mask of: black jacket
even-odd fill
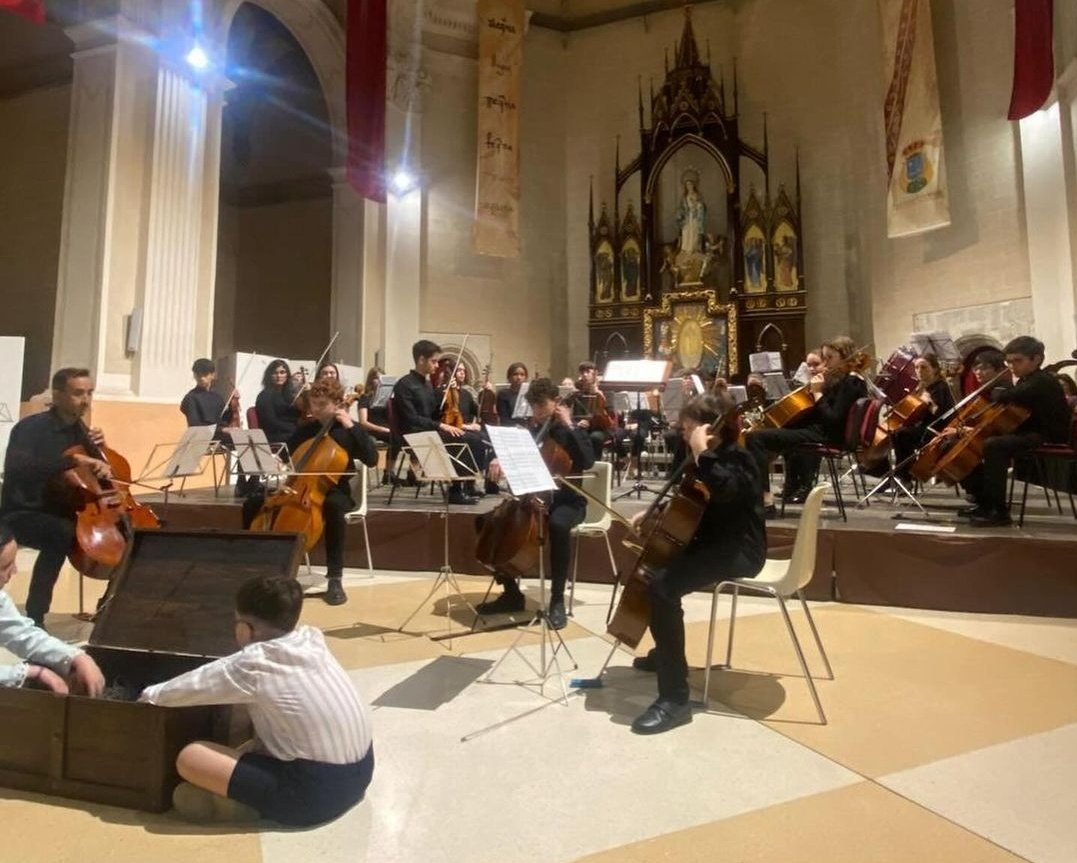
[[[845,439],[845,428],[848,415],[858,399],[866,397],[867,389],[865,381],[859,376],[847,373],[845,376],[825,387],[821,396],[816,403],[815,411],[811,415],[810,426],[817,428],[831,445],[841,446]]]
[[[437,430],[440,424],[440,400],[427,378],[413,370],[396,381],[393,391],[393,409],[400,434]]]
[[[220,439],[221,433],[221,424],[224,418],[225,406],[225,401],[223,396],[212,390],[195,387],[186,394],[180,404],[180,410],[186,418],[188,427],[216,425],[214,439]]]
[[[707,487],[710,497],[696,533],[690,545],[692,552],[702,552],[716,559],[715,577],[751,577],[759,572],[766,559],[767,541],[762,500],[762,482],[753,456],[734,444],[728,444],[702,453],[695,468],[696,475]]]
[[[594,466],[594,449],[585,430],[574,428],[570,428],[558,423],[551,423],[547,435],[568,453],[572,460],[572,473],[575,477]],[[552,497],[552,507],[564,504],[576,506],[586,506],[586,498],[566,486],[560,486]],[[531,429],[533,435],[537,437],[541,427],[534,425]],[[582,481],[578,478],[568,480],[578,486]]]
[[[5,459],[1,511],[5,513],[17,511],[35,511],[70,516],[70,509],[62,503],[62,496],[55,493],[53,484],[62,472],[75,466],[75,459],[64,455],[65,450],[79,444],[84,445],[92,456],[97,452],[86,436],[82,423],[65,424],[54,409],[26,417],[15,424],[10,433]]]
[[[1011,388],[992,393],[992,400],[1001,403],[1017,404],[1028,409],[1031,414],[1018,431],[1041,434],[1048,443],[1068,443],[1071,436],[1072,412],[1066,400],[1064,390],[1055,376],[1041,369],[1037,370],[1021,379]]]
[[[270,388],[262,390],[257,397],[255,407],[260,429],[264,430],[267,440],[271,443],[286,443],[295,432],[300,415],[299,409],[292,404],[293,396],[289,389]]]

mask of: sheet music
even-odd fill
[[[780,352],[771,352],[763,352],[753,353],[749,355],[749,363],[750,371],[763,373],[768,372],[779,372],[783,371],[783,364]]]
[[[771,372],[763,375],[763,379],[768,399],[777,400],[787,395],[791,392],[788,382],[780,372]]]
[[[0,423],[13,423],[14,421],[10,408],[7,402],[0,402]]]
[[[185,431],[165,467],[164,476],[170,478],[180,476],[193,476],[201,473],[201,464],[211,443],[216,430],[216,425],[190,427]]]
[[[666,385],[662,401],[662,414],[667,420],[672,421],[676,419],[684,403],[685,392],[683,379],[679,378],[672,378]]]
[[[927,333],[910,333],[910,343],[917,355],[922,356],[926,353],[933,353],[941,363],[961,362],[962,358],[960,351],[957,347],[950,333],[945,331]]]
[[[694,393],[688,394],[687,396],[705,393],[705,388],[698,374],[693,373],[690,377],[692,383],[694,387]]]
[[[603,376],[603,384],[607,386],[622,384],[644,385],[650,387],[658,386],[666,382],[669,376],[670,363],[663,360],[636,359],[632,360],[612,360],[607,363]]]
[[[556,490],[557,486],[548,468],[542,459],[538,447],[528,430],[509,426],[488,426],[487,431],[504,475],[514,496]]]
[[[404,439],[412,450],[419,463],[420,469],[425,479],[436,481],[454,481],[459,478],[453,466],[451,457],[444,443],[436,430],[404,434]]]
[[[737,385],[730,385],[728,388],[728,392],[730,396],[734,400],[735,404],[740,405],[746,403],[748,399],[747,390],[745,386]]]
[[[529,419],[532,415],[531,405],[525,400],[525,395],[529,387],[529,382],[523,382],[520,386],[512,415],[512,419],[516,420]]]
[[[370,407],[385,407],[387,404],[398,378],[395,376],[381,376],[379,386]]]
[[[233,441],[236,452],[239,472],[254,475],[278,475],[285,472],[285,466],[274,452],[262,429],[224,429]]]

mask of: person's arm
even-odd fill
[[[351,453],[352,457],[359,460],[368,467],[376,467],[378,460],[378,454],[373,440],[369,433],[358,424],[353,424],[348,430],[352,440]]]
[[[35,625],[31,619],[22,616],[6,592],[0,590],[0,645],[24,661],[14,665],[0,666],[0,687],[19,687],[25,682],[30,665],[46,667],[65,677],[69,673],[72,661],[83,652],[50,635]]]
[[[191,392],[190,391],[182,398],[179,408],[180,412],[185,416],[188,428],[198,424],[193,415],[195,411],[196,406]]]
[[[440,425],[430,416],[424,415],[422,408],[423,400],[421,394],[411,385],[411,381],[406,379],[397,386],[394,396],[394,407],[399,418],[400,429],[402,433],[409,433],[421,431],[436,431]]]
[[[372,422],[369,418],[369,412],[370,410],[368,406],[360,406],[357,411],[358,418],[357,421],[358,425],[369,432],[377,432],[386,435],[391,434],[391,430],[387,427],[381,426]]]
[[[159,684],[145,688],[137,700],[162,706],[183,706],[250,703],[255,700],[258,675],[248,649],[219,659]]]
[[[587,433],[583,429],[560,426],[562,430],[558,437],[558,443],[566,448],[572,458],[574,470],[586,470],[592,467],[595,462],[594,449]]]
[[[76,467],[77,459],[60,453],[46,452],[41,443],[45,439],[34,431],[37,424],[28,424],[25,420],[18,423],[12,428],[7,447],[5,461],[5,481],[15,485],[25,486],[35,484],[40,485],[64,471]]]

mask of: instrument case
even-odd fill
[[[296,534],[178,530],[136,530],[110,586],[107,603],[99,614],[86,650],[101,667],[109,687],[121,682],[134,693],[238,649],[234,640],[234,596],[239,586],[252,575],[277,574],[294,577],[303,556],[302,536]],[[174,766],[177,753],[188,743],[199,738],[227,742],[231,710],[222,706],[170,708],[128,701],[57,695],[46,691],[0,688],[0,785],[154,812],[168,810],[178,777]]]

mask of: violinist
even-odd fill
[[[192,368],[195,385],[184,397],[179,408],[186,418],[188,427],[216,425],[213,440],[222,440],[222,425],[226,423],[226,403],[224,397],[212,389],[216,376],[215,364],[207,358],[199,358],[194,361]]]
[[[477,471],[485,470],[488,460],[486,446],[478,433],[464,430],[441,420],[441,402],[430,381],[431,374],[438,368],[441,349],[436,343],[423,339],[415,343],[412,348],[414,368],[398,380],[393,389],[393,403],[401,435],[423,431],[438,431],[444,442],[466,444]],[[483,493],[477,491],[473,479],[452,482],[448,501],[455,505],[473,505]]]
[[[468,370],[462,362],[456,365],[454,373],[454,363],[452,357],[442,357],[439,362],[442,372],[441,380],[448,382],[439,388],[439,397],[448,387],[449,393],[445,400],[445,407],[442,418],[444,422],[451,422],[446,416],[451,403],[459,416],[452,419],[458,419],[460,423],[457,427],[468,431],[477,432],[481,431],[481,425],[478,420],[478,407],[474,392],[470,385]]]
[[[368,372],[362,394],[357,402],[358,425],[374,438],[388,444],[391,440],[391,430],[389,426],[388,409],[384,406],[373,406],[380,386],[383,372],[380,368],[372,367]]]
[[[551,565],[548,623],[551,628],[559,630],[568,624],[563,597],[571,555],[571,530],[583,521],[586,514],[586,499],[566,486],[553,493],[548,512],[548,529]],[[535,436],[548,423],[546,435],[570,455],[572,475],[577,475],[594,465],[593,451],[585,431],[574,425],[569,408],[558,401],[559,389],[549,378],[540,378],[531,382],[525,397],[532,410],[530,429]],[[524,597],[515,579],[497,573],[495,577],[505,590],[496,600],[478,605],[479,615],[520,611],[525,607]]]
[[[770,454],[786,454],[783,497],[787,503],[804,503],[818,469],[818,457],[790,452],[800,445],[809,443],[842,446],[847,417],[857,400],[866,396],[867,390],[865,380],[853,371],[856,351],[855,343],[847,336],[839,336],[822,345],[820,353],[824,366],[822,374],[814,378],[810,386],[815,399],[815,408],[799,427],[754,430],[746,434],[746,447],[755,457],[763,483],[764,509],[767,517],[775,517],[776,511],[767,478],[767,463]]]
[[[605,397],[598,387],[597,367],[591,361],[580,362],[578,368],[577,391],[570,399],[570,407],[573,419],[580,428],[586,431],[591,442],[596,460],[600,458],[606,441],[612,439],[615,423],[607,408]]]
[[[501,425],[512,426],[522,423],[513,419],[517,399],[522,384],[528,380],[529,374],[527,367],[523,363],[514,362],[507,369],[506,376],[509,386],[498,391],[496,405]]]
[[[311,415],[315,421],[300,426],[287,441],[289,452],[294,452],[301,444],[315,437],[324,426],[328,426],[328,437],[346,452],[351,460],[358,460],[369,467],[377,465],[377,452],[369,435],[353,421],[347,409],[342,406],[343,392],[338,382],[333,380],[321,380],[312,385],[308,392]],[[342,585],[346,514],[356,507],[350,493],[351,474],[341,476],[336,487],[326,495],[323,510],[325,548],[328,584],[325,600],[329,605],[339,605],[348,601]],[[250,497],[243,504],[243,525],[248,528],[262,507],[262,497]]]
[[[975,504],[959,511],[959,515],[968,518],[971,525],[979,527],[1006,526],[1011,524],[1006,498],[1006,481],[1008,469],[1016,456],[1047,443],[1066,443],[1070,436],[1071,413],[1062,388],[1056,377],[1041,368],[1044,357],[1044,344],[1030,336],[1018,336],[1004,347],[1005,362],[1016,379],[1014,387],[992,391],[991,400],[996,403],[1019,405],[1029,410],[1029,416],[1014,433],[991,437],[983,442],[983,462],[963,481],[964,489],[974,498]]]
[[[656,646],[646,655],[633,660],[635,669],[657,673],[658,699],[632,723],[632,731],[639,734],[658,734],[691,721],[682,597],[720,579],[756,576],[765,562],[767,546],[762,499],[763,477],[753,457],[736,443],[740,429],[733,401],[726,393],[711,393],[692,398],[680,411],[679,422],[698,479],[704,484],[710,495],[694,537],[666,568],[656,571],[648,587],[651,605],[650,627]],[[718,427],[712,438],[710,426],[718,419]],[[633,520],[638,524],[644,513]]]
[[[259,427],[264,431],[267,439],[272,444],[286,443],[294,433],[300,418],[300,410],[294,403],[296,392],[292,383],[290,370],[285,360],[277,359],[270,363],[263,375],[262,389],[257,397],[255,407]]]
[[[103,432],[97,428],[87,428],[82,421],[92,407],[94,384],[88,369],[68,367],[57,370],[52,379],[52,406],[48,411],[29,416],[16,423],[11,431],[6,454],[0,516],[22,546],[37,549],[39,553],[34,565],[26,605],[26,615],[42,628],[60,570],[75,541],[76,514],[56,488],[63,472],[84,464],[101,480],[111,477],[111,468],[107,461],[82,454],[64,455],[68,449],[81,444],[92,452],[105,444]]]
[[[934,422],[952,409],[955,403],[949,384],[942,374],[939,362],[935,354],[927,353],[914,360],[914,368],[918,381],[916,395],[928,405],[928,414],[922,421],[901,427],[892,433],[891,438],[895,463],[900,466],[904,462],[908,463],[916,450],[925,440],[929,428]],[[913,481],[907,465],[898,469],[897,478],[907,483]]]

